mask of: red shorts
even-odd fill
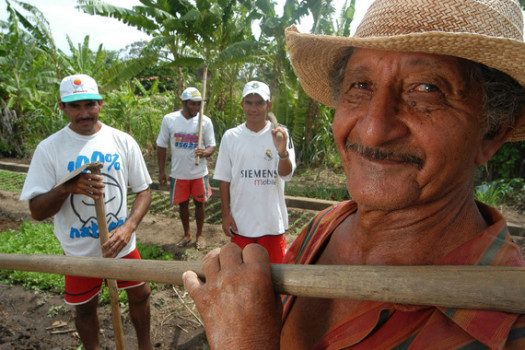
[[[249,238],[235,234],[235,235],[230,241],[236,244],[243,249],[247,245],[252,243],[256,243],[263,246],[268,252],[270,259],[270,263],[282,263],[286,250],[286,240],[284,234],[280,235],[268,235],[256,238]]]
[[[101,278],[95,278],[65,275],[65,294],[64,298],[66,303],[72,305],[78,305],[86,303],[98,294],[101,288],[102,280]],[[117,285],[118,289],[126,289],[140,286],[145,282],[127,281],[117,281]],[[121,258],[123,259],[141,259],[140,255],[137,249],[136,249],[129,254]]]
[[[191,195],[195,201],[206,202],[211,195],[212,194],[208,175],[201,178],[190,180],[183,180],[170,178],[170,193],[171,203],[177,204],[188,201]]]

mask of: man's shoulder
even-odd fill
[[[236,136],[240,135],[244,132],[245,128],[245,124],[243,123],[227,130],[226,131],[223,136],[223,137],[227,135],[232,136]]]
[[[210,117],[206,115],[203,115],[203,120],[204,122],[208,122],[208,123],[212,124],[212,121]]]
[[[113,127],[106,124],[102,124],[101,132],[101,136],[104,133],[111,133],[116,135],[120,137],[128,137],[132,138],[133,137],[129,134],[123,131]]]
[[[163,119],[170,120],[176,119],[176,118],[181,116],[181,112],[179,111],[174,111],[169,113],[165,115],[164,115]]]
[[[104,123],[100,131],[100,136],[106,140],[108,136],[115,140],[120,140],[117,142],[133,143],[137,143],[133,136],[123,131],[107,125],[105,124]]]
[[[39,145],[46,146],[44,145],[52,144],[58,140],[59,140],[64,137],[67,136],[67,132],[68,126],[65,126],[47,137],[40,142]]]

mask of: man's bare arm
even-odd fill
[[[76,177],[54,188],[50,191],[32,198],[29,202],[29,208],[33,219],[41,221],[46,219],[56,214],[60,209],[67,198],[72,194],[85,195],[91,198],[95,199],[104,194],[104,185],[102,181],[102,176],[89,173],[82,173]]]
[[[157,155],[159,171],[159,181],[160,185],[164,185],[163,186],[167,184],[167,180],[165,170],[165,164],[166,160],[167,148],[162,148],[164,147],[157,146]]]
[[[231,214],[230,203],[230,182],[220,181],[219,187],[220,191],[221,204],[222,218],[222,229],[226,236],[230,237],[234,237],[232,232],[230,232],[230,228],[235,232],[237,232],[237,227],[235,222]]]

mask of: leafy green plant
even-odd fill
[[[474,195],[476,199],[492,206],[498,206],[504,201],[508,201],[515,204],[520,205],[525,198],[525,180],[522,178],[515,178],[511,179],[500,179],[480,185],[475,187],[474,191]]]
[[[0,190],[12,192],[16,193],[20,193],[24,183],[26,175],[25,173],[20,173],[0,170]]]
[[[14,254],[27,254],[32,255],[36,254],[49,255],[62,255],[62,250],[53,233],[53,225],[44,223],[33,224],[27,221],[23,222],[18,231],[11,230],[0,234],[0,252]],[[55,292],[61,292],[64,288],[64,280],[61,275],[53,274],[22,271],[4,270],[0,270],[0,278],[5,282],[22,284],[26,289],[49,290]]]
[[[68,308],[64,305],[58,305],[56,306],[51,306],[48,310],[47,316],[50,318],[54,318],[55,317],[62,313],[62,314],[66,314],[68,312]]]
[[[493,182],[491,183],[487,183],[477,186],[474,190],[474,195],[476,199],[484,203],[494,207],[497,207],[501,202],[503,195],[502,189],[496,184]]]
[[[137,242],[137,248],[139,251],[142,259],[151,260],[159,260],[170,261],[174,260],[174,255],[163,250],[160,246],[153,244],[144,244],[140,242]]]

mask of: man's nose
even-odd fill
[[[403,137],[409,133],[409,129],[405,123],[403,112],[401,96],[397,94],[389,88],[375,92],[364,114],[359,119],[357,125],[361,141],[368,146],[375,147],[380,146]]]
[[[90,111],[91,113],[92,108],[84,106],[83,106],[79,108],[78,111],[80,117],[86,117],[90,116]]]

